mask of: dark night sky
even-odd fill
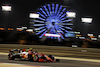
[[[77,13],[77,17],[74,24],[75,25],[75,29],[78,30],[79,30],[83,33],[86,32],[94,33],[96,36],[99,32],[100,34],[100,29],[99,31],[100,27],[100,22],[99,18],[100,14],[99,15],[100,9],[100,1],[98,0],[72,0],[71,2],[72,10],[73,8],[76,12]],[[90,16],[94,19],[93,20],[92,24],[87,24],[81,23],[81,17],[85,17],[83,16]]]
[[[0,10],[0,27],[12,27],[25,26],[29,26],[29,15],[30,11],[34,11],[43,4],[50,2],[57,2],[61,4],[67,5],[65,4],[64,4],[64,0],[0,0],[0,6],[3,5],[7,4],[12,6],[12,11],[7,13],[8,12],[2,12],[1,7]],[[77,13],[77,17],[74,22],[74,24],[75,30],[79,30],[83,33],[85,30],[86,29],[88,28],[88,31],[91,32],[95,32],[100,33],[99,28],[100,30],[100,25],[99,27],[100,23],[99,17],[100,13],[99,15],[100,9],[99,11],[100,7],[100,1],[98,0],[70,0],[69,4],[68,4],[71,8],[73,10]],[[83,16],[89,16],[93,17],[93,23],[91,24],[85,24],[81,22],[81,17],[85,17]]]

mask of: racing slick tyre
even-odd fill
[[[33,59],[33,61],[37,62],[39,60],[38,56],[34,56]]]
[[[28,53],[28,60],[32,61],[32,55],[29,55]]]
[[[12,54],[11,52],[8,56],[9,61],[10,60],[14,60],[15,58]]]

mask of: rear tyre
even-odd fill
[[[54,56],[52,55],[47,56],[52,59],[53,60],[54,60]]]
[[[28,60],[32,61],[32,55],[29,55],[28,53]]]

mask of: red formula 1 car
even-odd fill
[[[8,59],[11,60],[15,60],[13,59],[17,58],[25,60],[28,60],[42,62],[59,62],[59,59],[55,59],[53,55],[48,55],[40,53],[36,52],[38,51],[33,51],[31,50],[25,51],[25,49],[21,50],[23,49],[14,49],[10,50],[10,51],[8,55]]]

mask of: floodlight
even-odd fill
[[[23,29],[27,29],[27,27],[22,27]]]
[[[39,14],[34,13],[30,13],[29,17],[32,18],[39,18]]]
[[[5,6],[7,5],[3,6],[2,7],[2,11],[11,11],[11,6]]]
[[[68,17],[75,18],[76,17],[76,13],[74,12],[66,12],[67,16]]]
[[[85,39],[85,37],[79,37],[79,39]]]
[[[33,29],[28,29],[25,31],[29,32],[33,32]]]
[[[23,30],[23,28],[15,28],[18,30]]]
[[[88,23],[92,23],[92,20],[94,19],[90,18],[81,18],[82,22]]]
[[[76,47],[75,48],[79,46],[75,45],[72,45],[72,47]]]
[[[80,34],[80,32],[75,32],[75,34]]]
[[[89,36],[95,36],[92,34],[86,34]]]
[[[91,40],[97,40],[97,38],[91,38]]]
[[[100,35],[98,35],[98,38],[100,38]]]
[[[66,32],[65,37],[75,37],[75,34],[73,33],[67,33]]]

